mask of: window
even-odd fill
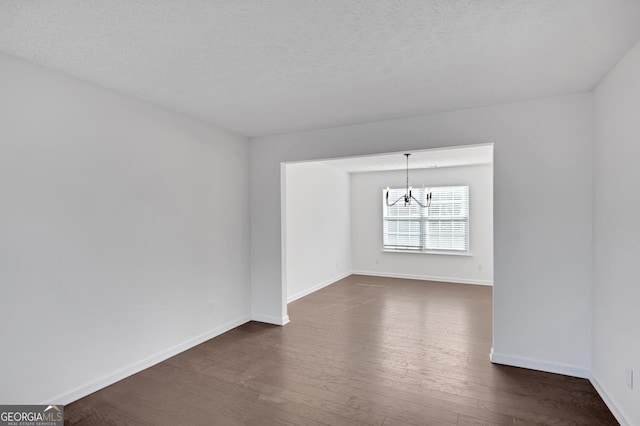
[[[464,252],[469,252],[469,186],[430,187],[432,194],[431,207],[423,208],[414,202],[406,207],[402,200],[392,207],[386,206],[384,189],[382,198],[383,210],[383,241],[384,249],[390,250]],[[412,189],[412,195],[424,205],[428,189],[422,188]],[[394,201],[405,194],[405,188],[394,188],[390,190],[389,199]]]

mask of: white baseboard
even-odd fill
[[[603,386],[601,381],[599,381],[596,375],[592,371],[589,376],[590,381],[598,393],[621,426],[630,426],[631,423],[628,418],[620,408],[619,404],[616,404],[613,399]]]
[[[242,317],[226,323],[222,325],[160,352],[147,358],[129,365],[104,376],[91,382],[41,402],[41,404],[47,404],[56,403],[62,405],[66,405],[70,403],[137,373],[189,349],[215,337],[252,320],[249,314]]]
[[[312,293],[332,284],[353,274],[350,271],[339,275],[314,286],[297,293],[287,298],[287,303],[290,303]]]
[[[552,373],[588,379],[590,378],[590,373],[588,369],[567,364],[557,363],[534,359],[516,356],[502,354],[494,352],[492,347],[490,355],[490,359],[492,363],[505,365],[524,368]]]
[[[390,273],[384,272],[363,271],[353,271],[352,274],[396,278],[409,279],[433,281],[456,283],[480,285],[490,286],[494,285],[492,281],[460,278],[442,277],[422,275]]]
[[[281,317],[259,314],[252,314],[251,320],[259,322],[283,326],[290,322],[288,315]]]

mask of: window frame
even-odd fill
[[[466,183],[456,185],[442,185],[430,187],[414,188],[412,192],[423,204],[425,195],[430,189],[434,195],[431,206],[444,205],[438,193],[443,194],[445,189],[449,189],[448,193],[452,204],[451,211],[455,211],[455,195],[462,195],[461,205],[462,213],[442,216],[429,216],[429,208],[423,208],[413,202],[410,207],[405,207],[402,200],[394,207],[386,206],[386,187],[382,192],[382,232],[382,252],[391,252],[425,254],[437,254],[467,256],[471,256],[470,225],[470,186]],[[462,222],[466,231],[463,235],[463,248],[438,247],[428,246],[429,234],[428,230],[429,224],[439,221],[448,222],[452,230],[445,238],[450,241],[450,246],[455,245],[456,234],[453,228],[455,222]],[[395,233],[396,237],[396,245],[388,244],[389,230],[390,225],[395,222],[397,230],[401,222],[419,222],[419,245],[415,241],[416,235],[414,230],[406,231],[403,237],[398,229]],[[414,214],[396,216],[387,214],[390,208],[398,210],[403,208],[412,209]],[[398,198],[398,194],[404,194],[407,188],[390,188],[389,200],[393,201]],[[406,244],[397,244],[403,238]],[[419,217],[415,215],[416,208],[420,213]]]

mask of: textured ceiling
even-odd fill
[[[640,37],[640,0],[239,0],[218,1],[176,0],[0,0],[0,51],[110,89],[136,96],[248,136],[256,136],[341,125],[492,104],[591,89]]]

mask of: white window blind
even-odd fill
[[[383,210],[383,243],[385,249],[400,250],[429,251],[452,251],[463,252],[469,250],[469,186],[448,186],[446,187],[418,188],[412,189],[412,195],[422,203],[426,205],[426,194],[430,188],[432,195],[431,207],[423,208],[414,202],[406,207],[402,199],[393,207],[386,206],[384,189],[382,198]],[[389,199],[391,203],[405,194],[405,188],[390,188]]]

